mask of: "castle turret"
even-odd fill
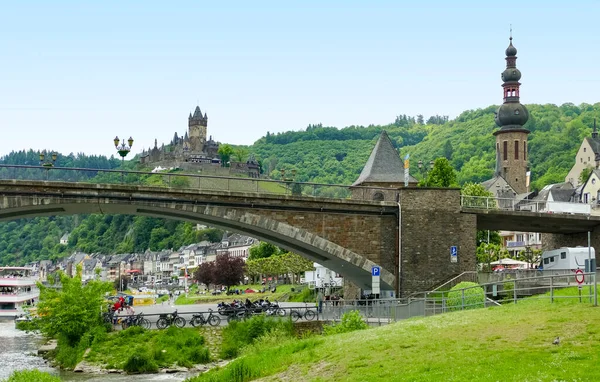
[[[188,121],[188,127],[190,143],[190,150],[193,152],[203,152],[204,143],[206,142],[207,130],[207,117],[206,113],[203,115],[198,105],[193,114],[194,115],[190,114]]]
[[[527,168],[527,135],[531,132],[523,127],[529,116],[527,109],[521,104],[519,95],[521,72],[516,68],[517,50],[512,43],[512,35],[511,33],[509,46],[506,50],[506,68],[502,73],[504,101],[495,114],[495,122],[501,128],[494,132],[496,139],[497,163],[497,171],[518,194],[527,192],[526,176]]]

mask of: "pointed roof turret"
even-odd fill
[[[202,114],[200,109],[199,106],[196,106],[193,116],[193,118],[202,118]]]
[[[371,153],[369,158],[357,180],[352,185],[357,186],[366,183],[393,183],[404,184],[404,173],[403,164],[398,152],[394,147],[385,129],[381,134]],[[418,181],[411,176],[408,182],[415,183]]]

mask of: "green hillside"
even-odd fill
[[[425,121],[422,116],[413,117],[400,115],[389,125],[351,126],[340,129],[318,125],[309,125],[306,130],[265,135],[252,145],[236,147],[236,153],[253,154],[260,162],[264,175],[279,180],[284,169],[286,179],[296,170],[295,180],[320,183],[350,184],[357,179],[381,131],[385,129],[402,156],[411,155],[411,174],[420,179],[417,163],[420,159],[426,163],[439,157],[446,156],[457,171],[459,183],[480,182],[492,177],[495,165],[495,139],[492,134],[496,127],[493,120],[497,105],[482,109],[466,111],[453,120],[443,116],[434,116]],[[204,238],[216,239],[218,231],[194,232],[191,224],[143,217],[121,216],[76,216],[72,217],[24,219],[0,224],[0,264],[20,264],[34,260],[61,257],[76,251],[112,253],[172,248]],[[573,164],[576,152],[583,138],[590,135],[594,118],[600,118],[600,102],[593,105],[527,105],[531,115],[525,127],[532,131],[529,137],[529,158],[532,174],[532,189],[541,189],[544,185],[562,181]],[[119,159],[71,153],[67,155],[59,154],[56,165],[63,167],[114,169],[121,165]],[[38,165],[38,153],[30,150],[11,153],[0,159],[0,163]],[[118,181],[118,174],[97,174],[92,171],[81,171],[61,180],[88,182]],[[160,174],[144,177],[143,182],[150,185],[167,185]],[[39,168],[26,171],[19,171],[18,177],[24,179],[40,179]],[[59,238],[66,232],[73,232],[68,246],[59,245]],[[7,169],[0,169],[0,178],[12,178],[16,174]],[[135,158],[125,162],[125,169],[138,169]]]

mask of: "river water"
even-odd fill
[[[51,373],[60,377],[62,381],[119,382],[147,381],[156,382],[179,382],[191,376],[183,373],[169,374],[131,375],[110,374],[100,375],[93,375],[60,371],[48,366],[43,358],[37,356],[37,350],[42,340],[39,335],[32,334],[28,334],[15,328],[13,321],[0,321],[0,381],[5,380],[14,370],[33,369],[37,369]]]

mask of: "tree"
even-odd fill
[[[234,150],[233,156],[237,162],[245,162],[248,155],[248,150],[242,147],[239,147]]]
[[[422,125],[424,124],[424,119],[423,115],[419,114],[417,116],[417,124]]]
[[[221,159],[223,167],[227,167],[231,157],[234,152],[233,148],[229,145],[227,144],[223,144],[219,146],[218,153]]]
[[[276,246],[272,244],[265,242],[261,242],[257,245],[253,245],[249,250],[249,255],[248,260],[254,260],[258,259],[271,257],[271,256],[280,254],[280,249]]]
[[[433,168],[427,175],[425,179],[419,183],[420,186],[431,187],[440,187],[445,188],[457,186],[456,175],[455,171],[446,158],[439,158],[435,160]]]
[[[476,254],[477,262],[484,265],[483,270],[489,272],[491,271],[491,262],[495,261],[500,259],[502,255],[502,248],[497,244],[493,244],[481,243],[477,249]]]
[[[245,264],[244,260],[240,257],[233,257],[226,254],[218,255],[214,263],[214,270],[215,280],[217,284],[225,285],[228,289],[231,286],[239,284],[243,280]]]
[[[38,317],[40,330],[45,336],[57,338],[61,341],[66,341],[69,346],[75,346],[85,333],[101,325],[101,309],[104,303],[104,295],[113,289],[111,283],[91,280],[84,286],[81,281],[81,265],[78,265],[75,278],[71,278],[60,272],[61,288],[48,287],[38,283],[40,294],[38,306]]]
[[[451,142],[448,138],[445,143],[444,146],[443,151],[444,149],[444,157],[448,160],[450,161],[452,158],[453,151],[453,147]]]
[[[586,182],[593,170],[593,167],[589,166],[582,170],[578,178],[579,182],[579,184],[582,184]]]
[[[214,284],[216,280],[215,273],[215,262],[206,262],[201,264],[200,264],[193,274],[193,279],[197,281],[198,283],[202,283],[206,285],[209,290],[210,288],[210,284]]]
[[[490,206],[495,207],[496,202],[493,198],[494,194],[488,191],[480,184],[470,183],[466,183],[461,190],[461,196],[469,199],[462,202],[474,207],[479,206],[482,208],[490,208]],[[501,238],[498,231],[478,230],[477,233],[477,243],[478,247],[482,243],[501,244]]]

